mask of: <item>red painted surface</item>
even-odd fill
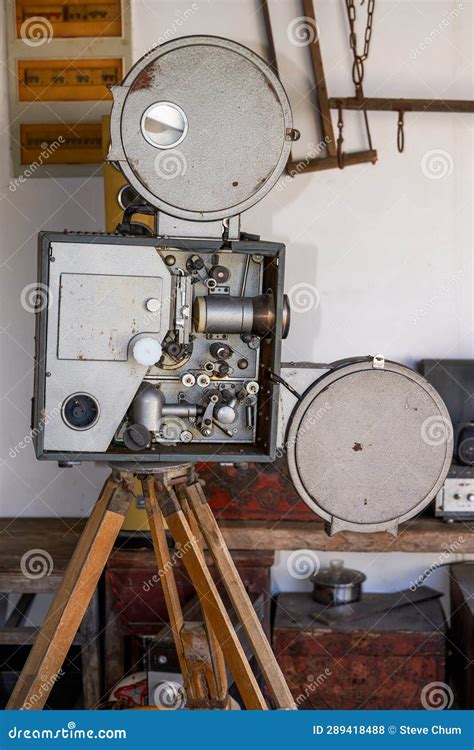
[[[246,519],[261,520],[315,520],[316,516],[299,497],[289,477],[286,460],[281,458],[270,464],[249,463],[244,465],[223,466],[216,464],[199,464],[197,468],[200,478],[206,482],[205,491],[210,505],[217,517],[232,520]]]

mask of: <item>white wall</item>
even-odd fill
[[[304,282],[317,288],[321,303],[314,311],[293,315],[292,331],[284,349],[284,358],[326,361],[353,355],[379,352],[409,365],[424,357],[473,357],[472,190],[472,114],[406,114],[406,149],[403,155],[396,153],[396,114],[374,112],[369,118],[380,162],[375,166],[367,165],[286,179],[243,218],[244,229],[288,244],[287,289]],[[34,316],[22,309],[20,292],[36,278],[36,233],[41,229],[101,229],[103,225],[103,195],[101,179],[29,179],[14,192],[9,189],[9,155],[5,41],[2,34],[0,94],[1,359],[0,513],[5,516],[79,515],[88,513],[106,473],[104,467],[88,465],[61,471],[53,464],[36,462],[31,447],[18,448],[28,435],[32,385]],[[373,42],[366,73],[366,91],[369,95],[472,98],[473,0],[377,0]],[[137,0],[133,3],[134,53],[136,59],[160,39],[201,33],[228,36],[265,55],[264,33],[257,0]],[[289,42],[287,25],[302,12],[298,0],[273,0],[272,7],[282,78],[293,105],[295,124],[303,134],[294,151],[297,158],[304,158],[320,140],[312,105],[308,50]],[[352,95],[347,27],[342,2],[318,0],[318,17],[329,90],[334,95]],[[425,557],[389,555],[368,566],[368,588],[391,588],[410,580],[411,571],[427,568]],[[349,150],[365,146],[359,115],[346,116],[345,144]],[[280,554],[275,574],[275,587],[294,587],[285,572],[285,556]],[[364,19],[365,7],[356,3],[358,17]]]

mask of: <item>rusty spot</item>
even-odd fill
[[[356,452],[358,451],[362,451],[363,449],[363,447],[361,443],[357,442],[355,442],[352,448],[352,450]]]
[[[153,83],[155,71],[151,69],[151,66],[149,66],[142,71],[142,72],[135,80],[131,88],[133,91],[140,90],[145,90],[151,87]]]
[[[236,187],[239,185],[239,182],[237,181],[233,181],[232,184],[235,188]]]

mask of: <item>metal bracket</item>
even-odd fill
[[[384,355],[380,354],[373,356],[372,365],[373,369],[384,369],[385,365],[385,360]]]

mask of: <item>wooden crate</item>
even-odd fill
[[[282,593],[278,597],[273,636],[273,648],[299,709],[422,709],[421,692],[424,686],[432,682],[445,680],[445,648],[444,615],[439,599],[391,610],[383,615],[378,613],[353,623],[349,622],[330,628],[317,623],[314,618],[319,606],[309,593]],[[365,598],[370,601],[371,595],[366,593]]]
[[[51,36],[58,38],[91,37],[116,37],[121,35],[122,31],[120,0],[16,0],[15,5],[17,38],[34,39],[38,36],[38,20],[40,29],[48,22]]]
[[[249,519],[281,522],[282,520],[305,521],[314,521],[317,517],[301,499],[297,493],[289,477],[286,458],[280,458],[269,464],[250,463],[243,465],[224,466],[213,464],[199,464],[197,468],[201,479],[206,482],[206,495],[210,505],[217,518],[232,520]]]
[[[19,60],[17,64],[18,74],[18,90],[20,102],[50,101],[79,101],[112,100],[112,95],[108,86],[119,84],[123,76],[123,64],[121,58],[112,58],[92,59],[88,58],[79,60],[71,59]]]

